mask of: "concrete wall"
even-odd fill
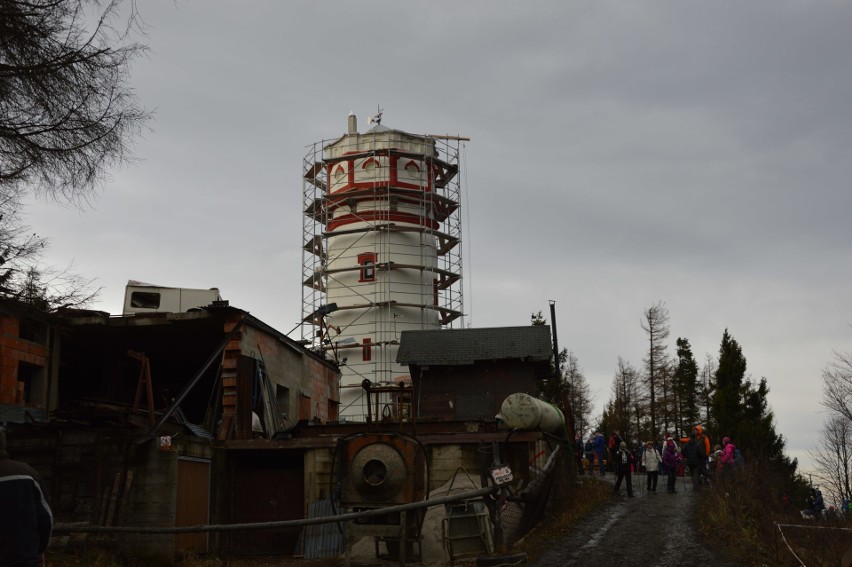
[[[328,499],[330,495],[330,483],[333,455],[333,449],[324,448],[309,449],[305,453],[305,485],[304,490],[305,494],[306,510],[308,503]],[[336,464],[339,468],[340,463]]]
[[[29,403],[37,407],[44,407],[47,402],[47,380],[46,369],[48,358],[47,345],[41,341],[29,340],[21,337],[21,321],[19,317],[0,313],[0,404],[13,404],[22,405]],[[29,385],[30,394],[29,399],[25,399],[25,391],[24,376],[20,375],[21,363],[28,365],[33,375]],[[44,341],[46,341],[47,333],[46,325],[44,329]]]
[[[79,523],[103,526],[109,510],[113,510],[113,525],[156,526],[175,526],[175,514],[177,459],[179,455],[211,460],[213,449],[205,442],[182,441],[176,438],[171,451],[161,451],[157,439],[136,446],[137,432],[117,430],[70,429],[30,433],[8,432],[7,437],[8,450],[13,459],[26,462],[36,468],[47,486],[49,500],[56,524]],[[170,561],[174,554],[174,535],[123,534],[103,539],[104,544],[130,556]],[[132,480],[125,496],[118,501],[111,498],[117,477],[121,487],[126,459],[128,473],[132,471]]]

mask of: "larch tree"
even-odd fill
[[[701,369],[700,388],[701,407],[703,408],[703,413],[700,417],[703,421],[706,428],[715,429],[714,425],[711,418],[711,405],[713,393],[715,392],[715,376],[718,366],[717,361],[710,353],[706,353],[704,364]]]
[[[648,406],[652,439],[658,439],[659,394],[662,384],[664,370],[668,362],[666,353],[667,347],[665,341],[668,337],[670,332],[669,323],[669,314],[664,302],[660,301],[644,312],[641,326],[647,335],[648,349],[644,360],[645,366],[645,382],[649,402]]]
[[[635,430],[635,436],[639,436],[641,427],[640,402],[641,397],[637,370],[621,357],[618,357],[618,365],[612,383],[612,395],[609,413],[612,426],[622,432],[625,437],[629,431]]]
[[[577,358],[572,351],[567,353],[562,372],[562,381],[565,393],[572,410],[575,432],[585,439],[588,434],[592,412],[592,398],[589,386]]]

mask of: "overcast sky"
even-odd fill
[[[225,2],[219,1],[140,2],[150,53],[133,67],[133,84],[143,105],[156,113],[150,129],[134,147],[139,162],[117,172],[86,211],[34,202],[26,221],[52,242],[46,262],[95,279],[104,288],[95,307],[119,315],[127,279],[181,287],[219,287],[225,299],[286,333],[301,317],[302,159],[309,144],[343,135],[350,110],[357,115],[362,133],[378,104],[384,109],[383,125],[413,133],[467,135],[462,173],[466,324],[476,327],[527,325],[532,312],[542,310],[549,321],[548,300],[556,300],[559,343],[576,355],[600,407],[607,401],[619,356],[640,368],[647,339],[640,326],[644,310],[662,300],[670,311],[670,356],[677,337],[688,337],[700,366],[707,354],[716,357],[726,327],[742,347],[752,378],[767,377],[778,430],[788,439],[788,453],[805,463],[822,425],[820,372],[836,351],[852,351],[852,189],[852,3],[845,1],[601,1],[505,2],[497,1]]]

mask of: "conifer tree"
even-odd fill
[[[734,435],[743,417],[742,392],[746,368],[746,360],[738,343],[725,328],[720,347],[718,365],[715,376],[715,384],[716,388],[712,396],[711,406],[716,432],[719,437]]]
[[[698,380],[698,367],[693,355],[689,341],[685,338],[678,338],[676,342],[677,350],[677,366],[674,373],[673,382],[674,393],[677,401],[676,410],[676,420],[680,431],[688,431],[700,421],[699,414],[700,390]]]

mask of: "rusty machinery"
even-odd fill
[[[426,500],[428,489],[428,471],[425,449],[419,441],[409,435],[390,433],[360,433],[340,440],[335,460],[340,472],[340,506],[356,511],[381,508]],[[422,524],[425,509],[356,520],[350,527],[350,542],[357,536],[375,536],[376,554],[379,555],[379,543],[384,541],[390,557],[398,554],[401,560],[413,551],[415,543],[419,543]],[[404,540],[406,545],[399,545]]]

